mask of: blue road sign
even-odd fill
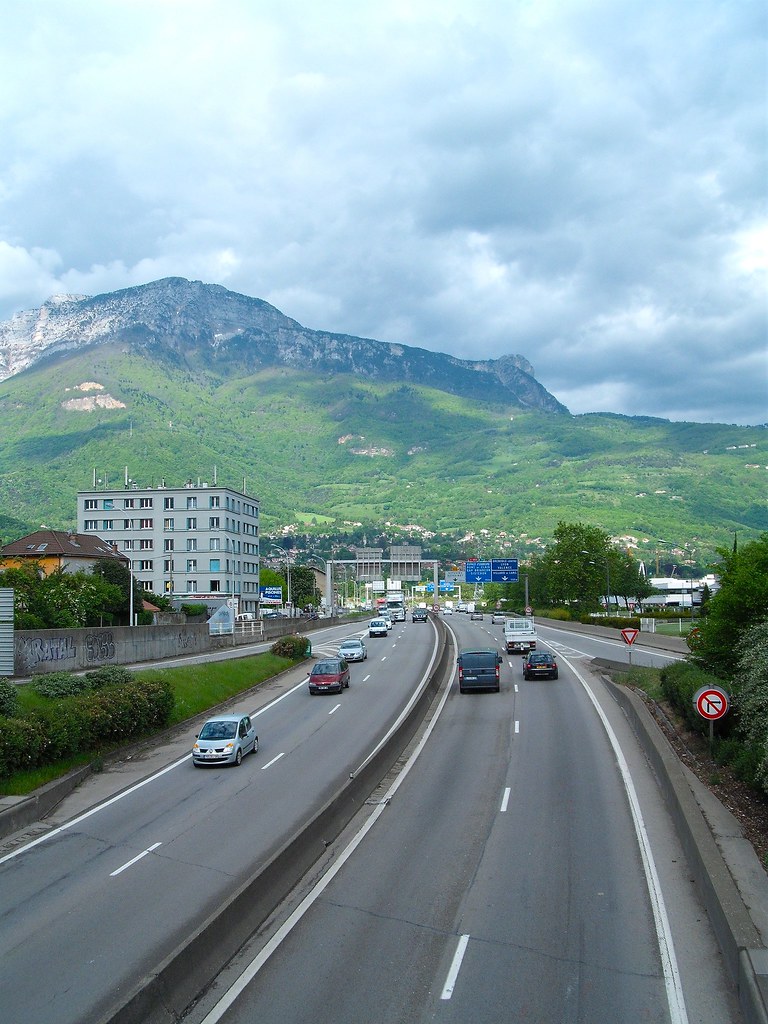
[[[490,560],[485,561],[468,561],[465,566],[465,577],[466,583],[478,583],[491,582],[492,578],[491,571],[492,564]]]
[[[518,559],[491,559],[491,580],[494,582],[519,582],[519,568]]]

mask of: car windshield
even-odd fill
[[[548,662],[552,659],[550,655],[543,653],[533,654],[528,657],[531,662]]]
[[[230,739],[235,737],[237,729],[237,722],[223,721],[214,721],[205,723],[198,737],[204,740],[211,740]]]
[[[342,642],[341,647],[346,648],[355,648],[361,645],[361,640],[347,640]]]
[[[340,670],[338,662],[326,661],[328,662],[318,662],[313,668],[311,674],[316,675],[337,674]]]

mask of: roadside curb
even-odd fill
[[[615,683],[603,674],[609,691],[626,715],[655,773],[682,844],[695,881],[700,891],[728,970],[736,987],[745,1024],[768,1024],[768,951],[765,947],[684,772],[682,764],[643,701],[633,690]]]

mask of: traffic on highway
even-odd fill
[[[338,836],[327,835],[315,867],[209,986],[206,978],[186,1011],[189,1024],[299,1022],[336,1021],[635,1021],[717,1024],[741,1020],[736,999],[653,776],[624,718],[590,662],[628,657],[623,646],[553,628],[539,628],[540,647],[556,655],[557,678],[523,678],[523,656],[504,654],[503,624],[459,614],[440,624],[430,615],[427,624],[398,620],[380,636],[369,637],[368,620],[313,633],[314,661],[337,658],[343,639],[363,640],[367,657],[349,665],[349,685],[316,699],[308,691],[309,664],[247,696],[232,714],[248,717],[259,746],[236,766],[194,771],[190,736],[169,747],[166,766],[149,774],[126,768],[132,781],[97,805],[68,818],[66,807],[35,834],[0,845],[0,976],[4,1019],[34,1024],[104,1023],[153,970],[205,924],[223,937],[234,927],[231,899],[260,866],[270,862],[388,737],[436,664],[444,628],[451,651],[449,676],[410,746]],[[457,662],[462,648],[498,651],[498,686],[460,694]],[[668,659],[670,654],[636,648],[633,658]]]

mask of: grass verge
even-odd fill
[[[163,677],[169,681],[174,693],[174,707],[168,727],[173,727],[254,687],[297,663],[266,651],[251,657],[164,669],[155,669],[135,672],[149,678]],[[121,748],[114,746],[100,750],[84,751],[81,755],[0,779],[0,796],[23,796],[79,767],[91,763],[97,771],[103,757]],[[21,686],[19,692],[22,713],[28,713],[40,706],[43,701],[29,686]]]

